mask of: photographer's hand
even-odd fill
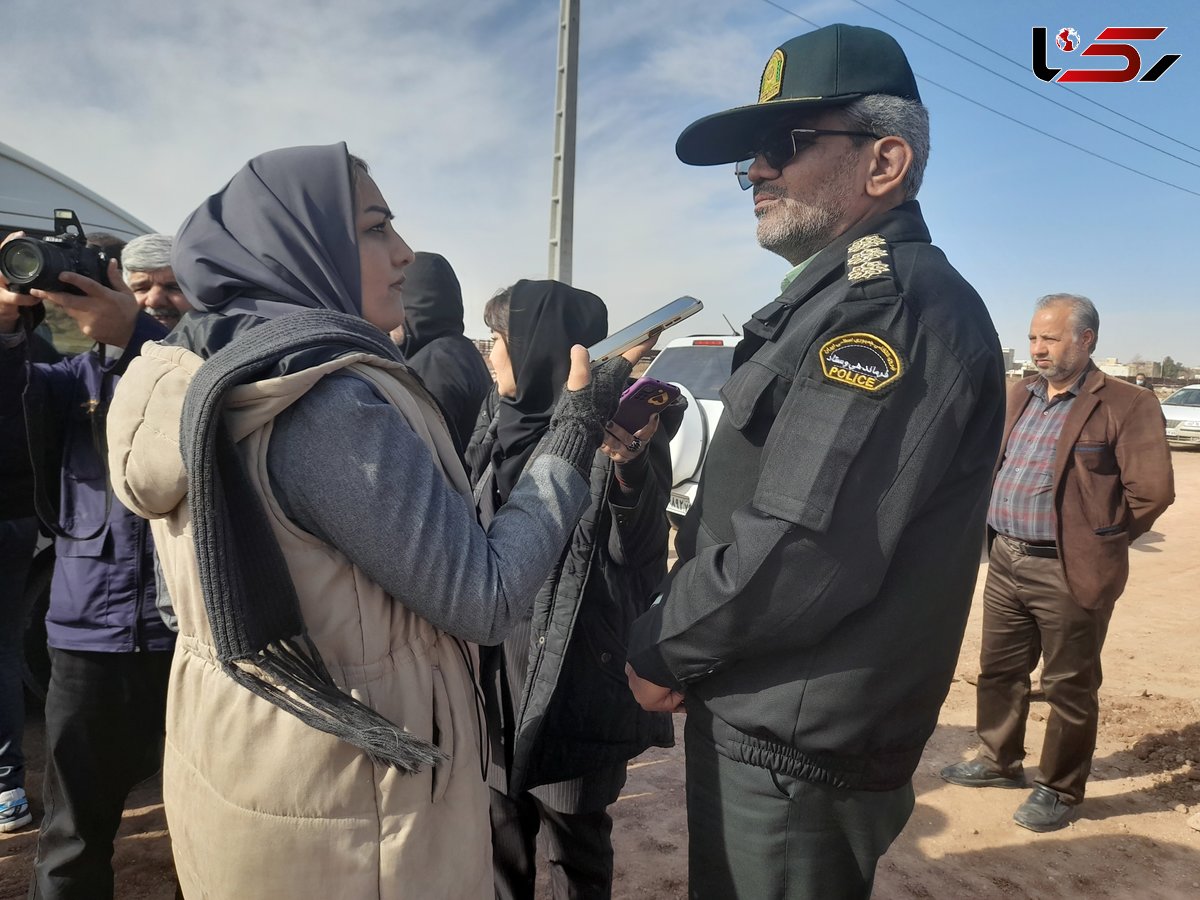
[[[34,306],[42,301],[29,295],[9,291],[7,283],[0,275],[0,334],[12,334],[19,330],[20,308]],[[25,233],[18,231],[6,237],[0,246],[15,238],[22,237]]]
[[[108,278],[114,289],[107,288],[93,280],[74,272],[63,272],[59,277],[61,281],[84,291],[83,295],[61,292],[33,290],[30,296],[57,306],[73,319],[84,334],[99,343],[123,349],[132,337],[139,307],[136,299],[121,277],[120,264],[115,260],[109,260]]]

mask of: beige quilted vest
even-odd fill
[[[133,511],[149,519],[180,629],[169,689],[163,793],[179,879],[188,900],[207,898],[411,898],[425,900],[493,897],[487,789],[480,775],[480,738],[472,673],[475,649],[450,637],[394,600],[340,553],[287,520],[270,492],[265,461],[274,418],[326,374],[345,367],[368,379],[402,414],[440,462],[448,483],[470,504],[468,484],[442,419],[403,367],[366,354],[350,356],[307,371],[239,387],[230,393],[226,419],[270,519],[295,584],[304,620],[338,685],[392,721],[440,745],[451,761],[412,776],[372,764],[357,748],[313,729],[233,682],[218,666],[200,590],[178,433],[183,397],[202,359],[185,349],[148,343],[121,380],[108,419],[109,459],[115,493]],[[415,526],[412,535],[380,535],[382,541],[436,540]]]

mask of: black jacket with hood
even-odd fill
[[[668,535],[665,508],[671,483],[670,434],[678,427],[680,415],[670,410],[640,459],[620,471],[604,453],[597,450],[591,470],[591,501],[554,571],[538,592],[527,628],[517,627],[501,647],[482,649],[481,663],[493,762],[489,783],[513,796],[525,790],[604,772],[654,746],[670,746],[674,740],[670,715],[642,711],[629,690],[624,670],[628,629],[647,608],[665,569]],[[513,287],[507,343],[517,386],[516,398],[500,398],[493,427],[479,427],[466,456],[476,462],[471,477],[483,515],[498,509],[519,473],[531,460],[566,377],[571,343],[590,344],[605,337],[607,316],[599,297],[553,282],[520,281]],[[615,480],[619,473],[630,487],[623,491]]]
[[[492,379],[478,349],[464,334],[464,310],[460,284],[452,268],[445,258],[436,253],[418,252],[406,272],[404,292],[405,318],[403,352],[410,367],[415,370],[443,410],[459,454],[464,450],[482,403],[492,385]]]

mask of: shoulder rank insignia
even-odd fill
[[[899,355],[885,340],[868,333],[848,333],[836,337],[823,344],[819,352],[821,366],[825,378],[830,381],[872,392],[877,391],[900,378],[903,373],[903,365]]]
[[[886,242],[882,236],[875,234],[857,239],[847,247],[847,278],[852,284],[891,274],[889,253]]]

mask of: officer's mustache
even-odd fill
[[[761,197],[766,196],[778,199],[787,199],[786,191],[782,188],[778,186],[765,184],[761,184],[754,189],[753,194],[753,199],[755,202]]]

